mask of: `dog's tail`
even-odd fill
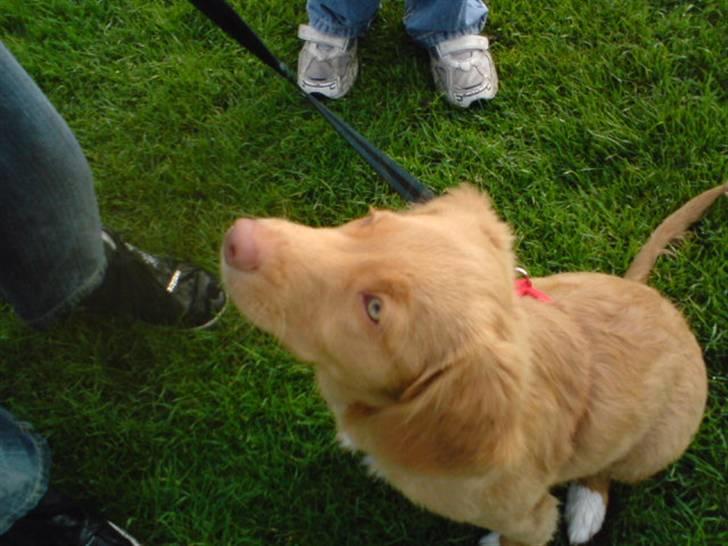
[[[724,183],[695,197],[665,219],[652,234],[647,242],[642,247],[625,274],[624,278],[645,283],[658,257],[662,254],[665,248],[670,242],[684,234],[691,224],[700,219],[711,205],[722,195],[728,195],[728,184]]]

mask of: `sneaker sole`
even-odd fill
[[[480,101],[489,101],[495,98],[497,91],[497,87],[495,92],[491,94],[491,92],[483,89],[475,91],[462,93],[454,93],[455,101],[450,100],[450,102],[458,106],[465,108],[469,107],[472,103]],[[447,98],[450,98],[449,94]]]
[[[189,330],[195,331],[202,330],[209,328],[216,324],[220,318],[224,313],[228,306],[229,298],[226,292],[225,295],[225,300],[222,306],[215,316],[214,316],[207,322],[201,325],[189,328]]]
[[[107,520],[107,524],[113,528],[116,532],[124,538],[129,541],[132,546],[142,546],[142,544],[129,534],[118,526],[112,522]]]

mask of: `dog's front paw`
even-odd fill
[[[565,512],[565,517],[568,523],[568,536],[571,544],[582,544],[587,542],[601,529],[606,513],[606,507],[603,497],[598,493],[580,484],[571,484],[568,491]]]
[[[500,541],[500,534],[495,532],[491,532],[480,539],[478,546],[500,546],[501,542]]]

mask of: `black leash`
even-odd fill
[[[423,202],[434,197],[434,192],[395,161],[377,148],[312,95],[304,92],[298,86],[296,77],[286,65],[273,55],[263,42],[239,15],[223,0],[189,0],[195,6],[226,33],[294,86],[333,127],[398,194],[408,201]]]

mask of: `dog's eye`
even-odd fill
[[[378,297],[369,295],[364,295],[364,302],[368,316],[373,322],[378,323],[380,319],[383,306],[382,301]]]

